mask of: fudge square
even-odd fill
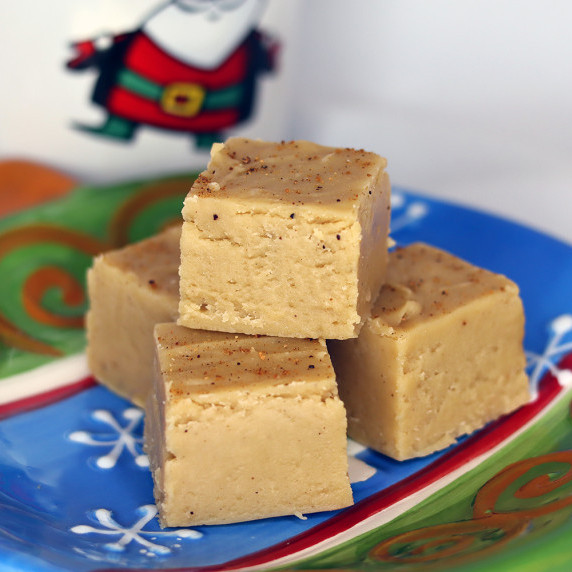
[[[390,202],[390,183],[385,170],[386,160],[373,153],[357,150],[326,147],[303,141],[273,143],[232,137],[224,144],[214,144],[208,167],[196,180],[184,202],[181,248],[179,324],[194,328],[287,337],[344,339],[357,336],[385,277]]]
[[[459,436],[469,433],[490,421],[519,407],[529,400],[528,381],[524,371],[525,359],[522,345],[524,318],[518,287],[506,277],[486,271],[433,247],[419,243],[391,252],[386,283],[382,288],[371,317],[364,326],[358,339],[331,343],[329,348],[338,379],[340,395],[348,411],[349,435],[361,443],[399,460],[425,455],[448,446]]]
[[[149,397],[145,425],[145,441],[154,480],[154,490],[162,527],[228,523],[282,515],[289,515],[337,509],[353,503],[347,470],[345,409],[338,396],[333,369],[324,341],[241,335],[189,329],[168,322],[155,327],[158,369],[153,392]]]
[[[88,366],[96,378],[110,389],[140,406],[144,406],[147,395],[151,387],[154,373],[154,346],[153,329],[155,324],[176,319],[178,311],[178,269],[180,258],[180,224],[146,240],[98,256],[88,271],[87,278],[89,305],[86,321]]]

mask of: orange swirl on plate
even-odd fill
[[[180,196],[182,201],[192,183],[194,176],[161,181],[143,186],[121,204],[111,218],[108,229],[109,240],[100,240],[79,231],[51,224],[41,223],[31,224],[11,229],[0,235],[0,259],[20,248],[46,243],[58,244],[89,256],[94,256],[111,248],[120,247],[130,242],[130,230],[138,216],[150,207],[167,198]],[[25,281],[22,292],[22,303],[24,312],[37,323],[56,328],[83,328],[83,316],[73,315],[62,315],[44,307],[42,302],[47,292],[54,287],[60,290],[64,304],[73,311],[85,303],[85,293],[82,285],[67,269],[44,264],[38,261],[39,268],[32,271]],[[19,324],[13,322],[0,313],[0,339],[9,346],[28,352],[52,356],[61,356],[62,352],[57,348],[33,337],[22,329]],[[12,178],[5,176],[5,171],[0,170],[0,186],[10,186]],[[63,177],[58,178],[54,176],[49,182],[54,186],[59,183],[63,188],[68,180]],[[25,167],[27,175],[36,174],[38,170],[18,163],[18,173]],[[165,222],[160,226],[164,227],[180,221],[180,215]],[[9,175],[13,170],[13,164],[8,170]],[[45,168],[40,174],[45,175]]]
[[[28,315],[38,322],[55,327],[72,327],[79,328],[83,327],[83,315],[77,316],[64,316],[56,314],[44,308],[41,304],[43,297],[48,290],[55,287],[61,290],[64,303],[71,307],[79,307],[85,300],[84,288],[74,277],[59,267],[47,266],[36,271],[27,278],[23,290],[23,304]]]
[[[470,556],[476,552],[499,547],[509,540],[523,531],[526,527],[526,522],[511,515],[494,515],[486,518],[441,524],[418,529],[403,533],[380,543],[370,551],[370,555],[374,560],[382,561],[399,562],[403,564],[412,563],[430,563],[453,557],[457,558]]]
[[[445,558],[463,559],[477,552],[481,553],[498,547],[525,530],[533,519],[572,505],[572,488],[566,486],[572,483],[572,451],[561,451],[519,461],[504,468],[483,485],[476,495],[473,505],[473,519],[418,528],[387,539],[375,546],[369,553],[373,560],[406,563],[432,563]],[[504,497],[504,501],[513,501],[513,506],[508,510],[500,510],[498,506]],[[515,500],[525,501],[536,500],[535,506],[517,504]],[[544,473],[539,475],[539,469]]]
[[[532,518],[544,515],[568,506],[572,506],[572,490],[564,491],[553,500],[545,497],[572,482],[572,451],[561,451],[523,460],[508,466],[487,482],[480,490],[475,498],[474,509],[474,518],[480,518],[492,514],[498,514],[505,512],[517,514],[522,518]],[[523,500],[534,499],[538,500],[535,506],[518,507],[507,511],[502,511],[497,508],[498,502],[515,482],[532,470],[544,466],[545,473],[538,476],[533,476],[514,492],[514,498]]]
[[[168,197],[181,196],[181,207],[183,200],[191,186],[194,177],[182,177],[167,181],[163,181],[149,185],[139,192],[134,195],[123,203],[113,216],[109,226],[109,237],[110,243],[116,247],[124,246],[130,242],[129,235],[130,228],[138,215],[150,206]],[[169,221],[166,225],[182,221],[179,215],[176,219]]]
[[[26,280],[23,293],[23,305],[29,316],[40,323],[61,327],[82,327],[83,317],[72,317],[58,315],[42,307],[42,299],[48,288],[57,287],[62,290],[64,303],[75,307],[84,301],[83,288],[67,270],[50,266],[46,266],[35,271]],[[95,255],[109,248],[109,244],[74,230],[47,224],[32,224],[8,230],[0,236],[0,259],[19,248],[36,244],[53,243],[69,247],[89,255]],[[0,314],[0,338],[8,345],[29,352],[60,357],[62,352],[56,348],[32,337]]]

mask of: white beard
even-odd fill
[[[213,69],[219,66],[238,46],[255,27],[261,16],[266,0],[172,0],[153,14],[143,24],[142,29],[155,43],[172,56],[193,66],[205,69]]]

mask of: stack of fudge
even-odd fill
[[[419,243],[389,251],[390,186],[385,159],[367,151],[327,147],[304,141],[273,143],[234,137],[213,147],[207,169],[197,177],[184,203],[182,224],[142,242],[97,257],[87,276],[90,307],[87,317],[88,361],[95,376],[109,388],[146,409],[145,439],[162,526],[216,524],[337,509],[353,503],[347,471],[346,434],[364,445],[401,461],[448,447],[455,439],[528,402],[529,394],[522,343],[524,316],[517,286],[507,278],[476,267],[434,247]]]

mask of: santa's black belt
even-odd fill
[[[201,85],[197,83],[174,82],[166,85],[162,85],[149,80],[131,70],[123,69],[118,73],[118,85],[142,97],[158,102],[162,110],[168,114],[183,117],[193,117],[203,110],[214,110],[235,107],[239,102],[243,93],[243,85],[236,85],[221,89],[208,91]]]

